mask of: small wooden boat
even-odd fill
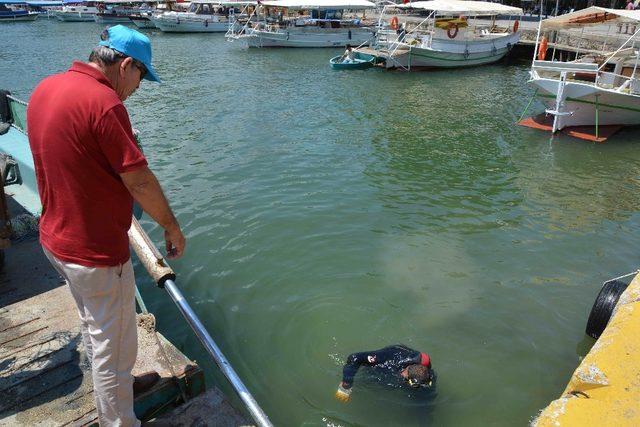
[[[359,70],[368,69],[374,65],[373,59],[363,59],[356,57],[352,59],[346,59],[343,55],[339,55],[330,59],[330,65],[332,69],[339,70]]]

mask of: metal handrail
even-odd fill
[[[615,51],[606,59],[600,67],[599,70],[602,70],[609,61],[613,58],[629,43],[636,35],[640,34],[640,28],[630,37]],[[637,54],[636,52],[636,58],[639,54],[640,56],[640,52],[639,51]],[[633,43],[635,43],[635,40],[633,40]]]
[[[235,25],[230,25],[225,35],[225,38],[232,38],[241,34],[246,33],[246,29],[248,28],[251,21],[251,17],[255,14],[258,8],[256,6],[248,16],[247,21],[237,33],[236,33],[234,29]],[[240,15],[241,15],[248,10],[249,4],[248,4],[241,10]]]
[[[272,427],[272,423],[253,397],[188,303],[175,283],[176,275],[135,218],[132,218],[132,224],[128,234],[131,245],[142,263],[159,287],[165,289],[178,308],[185,319],[209,354],[221,370],[245,405],[257,425],[263,427]]]

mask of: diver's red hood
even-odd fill
[[[420,364],[423,366],[425,366],[430,367],[431,363],[430,357],[429,355],[425,353],[421,353],[420,356],[421,356],[421,360]]]

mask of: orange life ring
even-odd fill
[[[538,56],[537,54],[538,60],[544,61],[545,59],[548,46],[548,42],[546,38],[546,37],[543,36],[540,42],[539,48],[538,51]]]
[[[451,39],[455,38],[457,36],[459,29],[458,25],[456,23],[450,22],[447,31],[447,36]],[[451,30],[454,29],[453,33],[452,34]]]
[[[390,21],[390,25],[393,30],[397,30],[399,27],[399,23],[398,18],[397,16],[393,16]]]
[[[513,31],[514,33],[518,31],[519,27],[519,20],[515,20],[513,27]]]

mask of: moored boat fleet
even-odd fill
[[[432,0],[380,5],[364,0],[196,0],[189,3],[152,0],[110,0],[88,1],[66,0],[48,14],[63,22],[94,21],[104,25],[122,23],[169,32],[188,33],[224,33],[226,40],[246,48],[300,48],[347,47],[345,54],[331,58],[330,66],[338,70],[377,68],[411,71],[419,69],[472,67],[494,63],[504,58],[520,40],[522,29],[519,21],[523,9],[492,2],[465,0]],[[521,116],[520,124],[554,132],[578,126],[595,126],[595,140],[600,140],[609,125],[640,125],[640,87],[638,66],[640,51],[637,46],[640,29],[640,11],[611,9],[596,6],[539,21],[528,83],[546,108],[542,115],[522,120],[528,111],[531,101]],[[39,14],[31,9],[34,1],[0,0],[0,22],[35,20]],[[591,27],[618,27],[631,25],[633,31],[617,44],[589,43],[583,35]],[[561,48],[548,40],[558,40],[564,31],[568,34]],[[45,3],[56,7],[56,0]]]

